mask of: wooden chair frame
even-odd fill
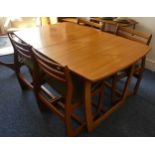
[[[97,23],[101,23],[102,27],[101,25],[101,31],[103,31],[109,33],[116,34],[117,32],[118,26],[119,28],[119,23],[113,23],[115,22],[108,20],[110,21],[106,20],[102,20],[97,18],[92,18],[94,17],[90,18],[91,23],[92,22],[95,22],[97,25]],[[106,30],[106,26],[109,26],[107,25],[112,26],[115,28],[113,29],[115,30],[111,31]]]
[[[85,122],[80,119],[74,112],[81,104],[81,103],[80,99],[77,103],[73,104],[72,99],[74,88],[71,77],[70,72],[67,66],[62,66],[54,61],[46,57],[33,48],[33,52],[34,70],[34,75],[33,73],[34,79],[34,90],[36,98],[41,108],[44,106],[48,107],[51,111],[55,112],[65,123],[67,134],[69,136],[74,136],[80,133],[84,127],[85,126]],[[58,97],[56,96],[46,88],[42,85],[42,83],[43,77],[39,76],[39,73],[38,68],[43,72],[50,78],[50,77],[55,79],[61,83],[65,84],[67,89],[66,96],[66,98],[61,97],[63,96]],[[78,129],[73,129],[72,122],[73,120],[77,122],[79,125]],[[56,108],[58,104],[62,109]]]
[[[72,99],[74,91],[74,87],[69,69],[67,66],[63,66],[48,58],[35,49],[34,48],[32,49],[33,53],[34,69],[33,75],[34,79],[34,89],[35,95],[41,109],[46,107],[44,107],[44,106],[48,107],[51,111],[55,112],[64,122],[66,127],[67,135],[70,136],[75,136],[79,134],[86,125],[85,117],[83,121],[82,120],[73,112],[81,106],[83,106],[83,100],[84,100],[83,96],[75,103],[73,105],[73,101]],[[48,89],[43,86],[41,81],[44,81],[42,76],[39,76],[39,72],[38,67],[43,72],[50,78],[50,77],[55,79],[66,85],[67,90],[66,97],[58,97],[53,94],[53,93],[48,91]],[[96,114],[94,114],[94,118],[102,109],[103,99],[103,85],[99,84],[99,86],[94,85],[94,90],[91,95],[94,96],[98,93],[99,95],[99,100],[97,105],[93,104],[97,110]],[[73,130],[72,121],[76,121],[79,125],[79,127]],[[64,112],[60,111],[56,106],[58,105],[62,108],[63,108]],[[47,95],[49,99],[47,99]]]
[[[24,77],[21,72],[21,68],[24,64],[25,65],[27,66],[30,73],[32,77],[32,69],[28,67],[24,62],[24,60],[26,60],[31,61],[32,55],[31,47],[30,45],[26,43],[12,32],[11,32],[9,33],[8,34],[8,35],[12,44],[12,45],[14,49],[14,68],[19,82],[21,87],[23,88],[21,89],[27,89],[25,88],[33,89],[33,82],[34,81],[30,82],[25,78]],[[32,79],[33,81],[33,78]]]
[[[98,29],[102,30],[103,28],[102,24],[93,22],[85,19],[83,18],[78,18],[77,24],[83,24],[83,25],[92,27]]]
[[[117,35],[121,36],[128,39],[139,42],[144,44],[149,45],[152,37],[152,34],[149,34],[137,31],[136,30],[125,27],[118,27],[116,34]],[[141,82],[143,73],[145,68],[146,55],[143,57],[142,57],[139,63],[140,64],[137,64],[134,71],[133,76],[137,80],[135,86],[134,85],[134,90],[132,92],[128,92],[128,96],[132,95],[136,95],[137,92]],[[128,67],[127,69],[123,70],[120,74],[118,73],[113,76],[112,85],[112,92],[111,97],[112,103],[115,103],[117,101],[115,100],[116,94],[120,96],[122,93],[117,90],[117,82],[122,79],[128,76],[129,72],[129,71]]]

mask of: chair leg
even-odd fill
[[[40,98],[38,93],[36,93],[34,92],[37,102],[38,105],[41,112],[42,111],[43,112],[48,110],[49,109]]]
[[[129,86],[131,82],[132,78],[135,68],[135,64],[133,64],[130,69],[130,72],[129,72],[127,80],[124,87],[122,98],[123,101],[125,101],[125,99],[128,97],[129,93],[129,89],[128,91],[129,87]],[[125,102],[121,102],[123,103]],[[123,105],[124,104],[122,104],[122,105]]]
[[[31,83],[23,77],[20,71],[20,69],[17,69],[16,72],[17,78],[21,87],[23,90],[28,89],[33,89],[33,87],[32,83]]]
[[[20,85],[23,90],[28,89],[33,89],[33,83],[30,82],[23,77],[20,70],[21,66],[20,63],[18,66],[16,63],[15,68],[15,70],[17,77],[18,80]],[[30,73],[33,78],[33,76],[32,71],[29,70]]]
[[[103,111],[104,110],[104,106],[103,108],[104,104],[103,101],[104,103],[104,93],[105,89],[104,82],[103,82],[102,86],[101,86],[99,94],[99,98],[97,110],[97,113]]]
[[[133,95],[136,95],[138,91],[142,78],[143,73],[142,75],[142,73],[138,76],[136,84],[134,88]]]
[[[14,66],[17,78],[20,85],[23,90],[28,88],[26,86],[26,85],[23,80],[20,73],[20,69],[21,65],[18,59],[18,54],[17,56],[15,52],[14,57]]]
[[[20,72],[16,72],[17,78],[20,85],[23,90],[26,90],[27,88],[26,84],[24,83],[21,77]]]
[[[145,63],[146,57],[143,57],[142,60],[141,65],[141,69],[139,70],[141,70],[137,78],[137,81],[134,89],[133,94],[136,95],[140,85],[142,78],[145,67]]]
[[[116,96],[115,91],[117,88],[117,73],[113,76],[112,83],[111,96],[111,104],[113,105],[115,102],[115,98]]]

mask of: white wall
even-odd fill
[[[6,33],[5,30],[4,25],[6,18],[7,17],[0,17],[0,34],[5,34]]]
[[[132,19],[134,19],[139,23],[136,25],[136,29],[142,31],[152,33],[152,39],[150,45],[152,48],[152,49],[148,55],[147,54],[146,64],[146,68],[151,69],[149,70],[155,71],[155,17],[132,17]]]

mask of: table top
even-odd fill
[[[44,27],[30,28],[15,32],[18,36],[26,42],[30,44],[35,48],[48,57],[54,60],[63,65],[67,65],[70,69],[72,71],[86,79],[93,82],[100,80],[109,76],[117,72],[118,71],[127,67],[134,63],[150,51],[151,47],[117,36],[97,30],[93,28],[70,23],[62,23]]]

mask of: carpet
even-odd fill
[[[11,70],[3,66],[0,66],[0,136],[3,137],[62,137],[66,137],[64,123],[53,113],[49,111],[45,112],[41,112],[38,107],[36,100],[32,91],[22,91],[17,80],[15,73]],[[107,119],[100,124],[92,133],[87,133],[86,129],[78,136],[83,137],[150,137],[155,136],[155,81],[155,73],[148,70],[145,70],[142,82],[139,90],[137,95],[128,98],[123,106],[115,112]],[[25,74],[27,73],[26,69],[22,70]],[[122,80],[119,85],[121,86],[124,82]],[[7,57],[3,57],[4,60],[8,59]]]

